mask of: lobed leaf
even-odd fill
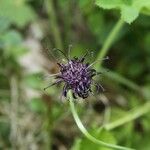
[[[0,18],[4,18],[11,22],[11,23],[16,25],[21,28],[22,27],[23,27],[29,23],[30,22],[34,20],[36,16],[32,8],[26,3],[25,4],[25,0],[1,0],[0,3]]]
[[[121,14],[121,18],[126,22],[128,23],[132,23],[139,15],[139,13],[143,12],[145,14],[149,15],[150,13],[150,1],[148,0],[96,0],[96,5],[105,9],[116,9],[120,10]]]

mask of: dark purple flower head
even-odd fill
[[[74,57],[73,59],[68,59],[68,61],[66,64],[60,63],[56,63],[58,64],[60,69],[60,73],[56,74],[55,78],[56,80],[52,85],[58,84],[63,82],[64,83],[63,92],[63,96],[65,96],[66,98],[68,90],[72,90],[74,98],[76,98],[76,96],[80,97],[84,99],[87,98],[92,91],[91,86],[94,85],[99,89],[101,88],[103,89],[101,85],[94,82],[93,77],[99,74],[95,69],[92,69],[92,66],[95,62],[91,64],[87,63],[84,62],[86,55],[84,57],[78,58]]]

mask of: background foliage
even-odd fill
[[[52,82],[52,78],[44,77],[42,75],[57,73],[58,69],[55,61],[63,60],[63,56],[58,53],[55,54],[52,50],[54,47],[59,48],[67,52],[69,43],[73,45],[71,56],[79,56],[84,54],[86,50],[93,51],[93,56],[86,59],[91,62],[95,60],[101,51],[100,50],[104,44],[117,21],[121,18],[123,22],[118,34],[116,34],[112,44],[107,54],[111,59],[107,62],[103,62],[103,67],[109,69],[109,72],[104,71],[103,75],[96,79],[105,87],[106,92],[91,96],[86,100],[79,100],[76,105],[81,119],[92,135],[102,140],[113,144],[117,144],[141,150],[149,150],[150,128],[149,126],[150,118],[148,111],[126,123],[116,127],[101,129],[101,125],[104,123],[104,119],[107,119],[106,125],[125,116],[129,116],[131,119],[132,114],[131,109],[135,109],[135,112],[139,114],[143,105],[149,103],[150,97],[150,16],[150,1],[146,0],[98,0],[94,1],[90,0],[63,0],[59,1],[45,0],[0,0],[0,149],[17,149],[21,150],[25,149],[42,150],[56,149],[87,150],[110,150],[110,148],[102,147],[93,143],[84,137],[79,131],[75,124],[70,112],[68,102],[62,102],[60,97],[61,95],[61,88],[56,86],[49,89],[45,92],[43,88]],[[111,117],[108,116],[104,117],[109,107],[111,110]],[[149,105],[143,108],[150,109]],[[52,55],[56,56],[53,59]],[[104,105],[105,102],[109,105]]]

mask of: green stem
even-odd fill
[[[117,145],[106,143],[102,141],[97,139],[90,134],[86,129],[82,123],[76,111],[74,104],[72,93],[73,92],[69,91],[69,96],[70,108],[75,121],[77,125],[80,130],[85,136],[86,137],[91,141],[96,144],[107,147],[115,149],[124,150],[132,150],[134,149],[124,147]]]
[[[97,60],[102,60],[106,55],[110,47],[114,41],[115,38],[120,30],[123,26],[124,24],[124,22],[121,18],[116,24],[108,36],[104,44],[97,57]],[[96,69],[98,69],[100,67],[101,68],[102,61],[100,61],[100,63],[95,64]]]
[[[20,135],[19,133],[21,132],[18,132],[18,107],[19,109],[18,104],[19,96],[18,85],[18,81],[16,75],[12,75],[10,79],[10,88],[11,96],[10,111],[10,115],[9,113],[11,128],[10,137],[12,145],[12,146],[15,150],[19,145],[19,139]]]
[[[107,124],[106,124],[104,128],[108,130],[111,130],[126,123],[138,118],[143,115],[149,112],[150,112],[150,102],[145,103],[143,106],[142,106],[133,110],[131,110],[128,114],[123,117],[122,117],[119,119],[111,123]]]
[[[54,37],[55,42],[55,46],[60,49],[64,49],[63,48],[61,37],[59,28],[57,20],[57,18],[54,8],[53,0],[45,0],[45,4],[49,18],[52,32]]]
[[[47,109],[45,116],[45,122],[44,126],[45,136],[45,150],[51,150],[52,149],[51,145],[52,147],[51,143],[52,145],[52,133],[51,135],[53,126],[53,120],[51,108],[52,107],[48,106]]]
[[[124,77],[117,73],[112,71],[107,71],[109,72],[104,74],[104,75],[111,79],[115,80],[115,81],[124,85],[128,87],[129,87],[129,88],[141,93],[142,94],[141,88],[136,84],[130,80]],[[103,72],[105,71],[103,70],[107,70],[103,68],[99,69]]]

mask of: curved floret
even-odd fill
[[[60,73],[55,75],[55,77],[56,81],[51,85],[47,87],[47,88],[53,85],[58,84],[63,82],[64,83],[63,92],[63,96],[65,96],[66,98],[68,90],[72,90],[74,98],[78,97],[76,96],[83,98],[83,99],[87,98],[92,91],[91,86],[94,85],[99,89],[101,88],[103,90],[102,86],[99,84],[94,82],[93,77],[101,73],[99,73],[94,69],[92,69],[92,66],[95,62],[91,64],[87,63],[84,62],[85,58],[86,55],[80,58],[75,57],[72,59],[68,59],[68,62],[65,64],[61,63],[57,63],[60,69]]]

